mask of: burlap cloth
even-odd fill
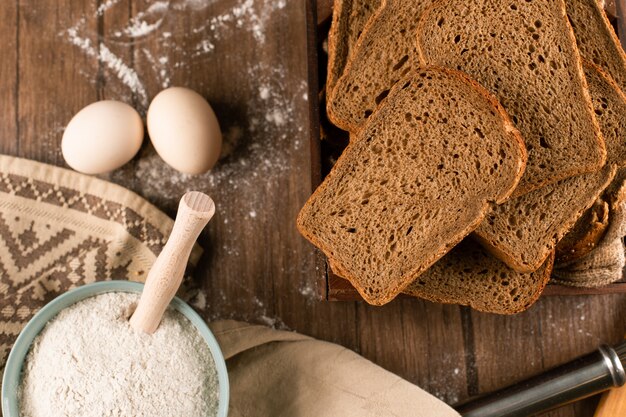
[[[0,374],[13,342],[27,321],[47,302],[70,288],[99,280],[122,279],[142,281],[164,244],[173,224],[171,219],[140,197],[123,188],[98,179],[36,162],[0,155]],[[459,416],[454,410],[421,389],[386,371],[345,348],[301,335],[233,321],[218,321],[210,324],[226,357],[231,386],[230,416],[291,416],[403,416],[436,417]],[[193,287],[189,285],[179,295],[187,299],[194,295]],[[192,255],[193,264],[202,253],[197,246]]]
[[[607,285],[623,278],[626,261],[623,239],[626,234],[626,169],[620,169],[611,184],[600,198],[609,204],[609,222],[606,232],[596,247],[582,258],[576,260],[555,265],[552,276],[552,281],[561,284],[578,287],[597,287]]]

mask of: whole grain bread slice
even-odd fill
[[[554,250],[557,243],[574,225],[578,218],[592,205],[614,177],[617,167],[611,163],[597,173],[590,173],[563,180],[558,183],[549,185],[519,197],[511,199],[494,209],[477,229],[474,234],[487,250],[510,267],[520,272],[531,272],[537,270]]]
[[[528,309],[539,297],[550,279],[554,259],[551,255],[541,268],[532,273],[520,273],[508,267],[489,253],[471,238],[466,238],[416,279],[402,293],[440,303],[466,305],[483,312],[498,314],[516,314]],[[337,276],[345,278],[345,273],[330,261],[330,267]]]
[[[424,271],[478,226],[493,202],[502,202],[510,195],[522,174],[526,157],[523,141],[498,102],[481,87],[460,72],[435,67],[411,72],[392,89],[387,100],[376,111],[365,126],[350,143],[324,181],[307,202],[298,216],[297,225],[302,234],[324,252],[369,303],[381,305],[391,300]]]
[[[591,95],[595,116],[600,125],[606,148],[607,154],[606,164],[614,164],[620,167],[626,166],[626,96],[613,79],[598,66],[584,59],[583,60],[584,73],[588,82],[589,90]]]
[[[573,33],[567,19],[563,0],[540,1],[516,0],[476,0],[469,2],[450,0],[439,0],[422,15],[417,31],[418,50],[423,64],[442,66],[465,71],[496,96],[509,114],[524,138],[529,156],[527,169],[514,196],[519,196],[541,187],[579,174],[596,171],[603,166],[606,154],[597,121],[593,118],[593,111]]]
[[[615,80],[622,91],[626,92],[626,55],[605,13],[596,0],[566,0],[566,11],[573,29],[581,56],[597,65]]]
[[[331,91],[342,74],[352,52],[366,24],[385,0],[335,0],[333,7],[333,15],[330,29],[328,37],[328,67],[326,85],[326,92]]]
[[[385,97],[396,82],[407,74],[409,70],[418,67],[418,63],[414,35],[419,15],[431,4],[434,0],[386,0],[375,15],[368,21],[341,76],[332,90],[328,92],[327,112],[331,121],[340,128],[350,131],[357,131]]]
[[[526,310],[539,298],[550,278],[555,256],[551,255],[537,271],[530,273],[520,273],[508,267],[487,252],[478,244],[470,238],[466,238],[413,282],[404,290],[406,294],[441,303],[467,305],[479,311],[500,314],[515,314]]]
[[[626,96],[613,80],[597,66],[583,59],[585,73],[588,83],[597,119],[599,120],[607,151],[607,163],[622,167],[626,165]],[[578,220],[572,229],[557,245],[557,263],[563,263],[570,262],[583,257],[591,251],[601,240],[608,225],[608,203],[601,197]]]

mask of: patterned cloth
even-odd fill
[[[144,281],[148,271],[162,248],[173,225],[173,220],[137,195],[119,186],[71,171],[32,161],[0,155],[0,375],[13,342],[28,320],[46,303],[71,288],[96,281],[116,279]],[[189,262],[194,265],[202,251],[196,245]]]

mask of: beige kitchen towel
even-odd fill
[[[231,385],[231,396],[230,417],[326,417],[385,417],[390,416],[437,417],[460,416],[452,408],[416,386],[388,372],[353,352],[338,345],[313,339],[296,333],[276,330],[234,321],[221,321],[210,324],[226,357]]]
[[[172,220],[141,197],[119,186],[71,171],[32,161],[0,155],[0,375],[13,342],[27,321],[50,300],[73,287],[100,280],[123,279],[142,281],[164,244],[173,224]],[[231,416],[317,416],[399,416],[436,417],[459,416],[451,408],[419,388],[386,371],[345,348],[297,334],[230,321],[212,323],[228,362],[231,385]],[[181,296],[189,301],[195,293],[189,281]],[[192,256],[194,263],[202,252],[197,247]]]

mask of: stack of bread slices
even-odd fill
[[[368,303],[382,305],[403,293],[439,302],[467,305],[482,311],[504,314],[522,312],[536,301],[550,278],[556,251],[570,259],[584,254],[590,240],[598,239],[598,199],[626,162],[626,57],[601,6],[594,0],[336,0],[329,38],[329,58],[326,107],[329,118],[337,126],[350,132],[350,142],[328,176],[300,211],[297,224],[302,234],[326,254],[333,272],[350,281]]]

